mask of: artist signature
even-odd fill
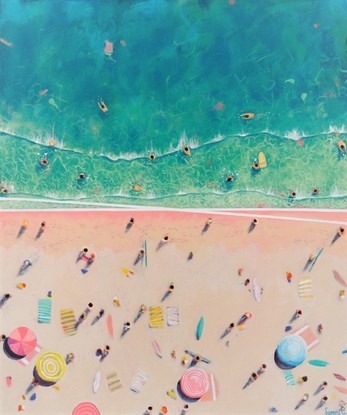
[[[327,408],[325,408],[325,410],[324,414],[327,415],[345,415],[346,413],[345,407],[341,407],[340,409],[336,410],[330,410]]]

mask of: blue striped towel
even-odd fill
[[[51,316],[52,300],[50,299],[40,299],[38,302],[38,322],[41,323],[50,323],[51,321]]]

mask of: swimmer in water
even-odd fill
[[[191,156],[191,151],[189,147],[187,146],[183,146],[182,149],[185,155],[190,156]]]
[[[154,161],[156,157],[154,153],[150,153],[148,157],[150,159],[148,160]]]
[[[240,118],[244,120],[249,120],[255,118],[256,114],[251,112],[246,113],[240,114]]]
[[[232,175],[228,175],[225,179],[225,181],[229,183],[234,181],[234,177]]]
[[[82,181],[86,179],[87,177],[85,173],[83,172],[82,172],[78,174],[77,179],[77,180]]]
[[[45,153],[40,160],[40,165],[43,166],[43,167],[48,165],[49,163],[48,159],[47,158],[47,153]]]

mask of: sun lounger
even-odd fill
[[[113,392],[122,388],[122,385],[120,381],[116,372],[111,372],[106,376],[108,387],[110,392]]]
[[[149,322],[149,326],[152,328],[163,328],[164,326],[164,316],[162,307],[158,306],[151,306],[149,310],[149,317],[150,321]]]
[[[70,308],[66,309],[64,309],[60,310],[60,314],[61,324],[64,331],[66,335],[71,336],[76,334],[76,319],[74,313],[74,311]]]
[[[316,335],[313,331],[308,325],[304,325],[304,326],[293,332],[296,334],[303,338],[303,339],[307,345],[309,351],[315,346],[319,343],[319,341]]]
[[[52,300],[50,299],[39,299],[38,304],[38,322],[41,323],[49,323],[51,322],[51,318]]]
[[[132,380],[130,387],[130,388],[133,392],[137,393],[141,392],[142,388],[147,382],[149,378],[149,377],[145,372],[141,371],[139,371]]]
[[[167,307],[166,310],[166,316],[167,326],[179,326],[179,308],[175,306],[171,306],[173,307]]]

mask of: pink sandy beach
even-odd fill
[[[18,414],[18,405],[24,405],[25,413],[37,415],[70,415],[80,402],[92,402],[102,414],[142,415],[149,405],[153,406],[152,414],[157,415],[164,404],[170,414],[180,414],[185,402],[176,391],[178,382],[187,369],[180,362],[187,348],[211,360],[210,364],[199,362],[195,367],[213,374],[219,385],[219,395],[216,400],[190,403],[188,414],[267,414],[270,407],[276,407],[280,414],[320,414],[338,410],[342,400],[347,400],[347,382],[337,378],[334,373],[347,378],[347,354],[346,313],[346,299],[339,298],[339,291],[344,288],[334,277],[334,269],[347,281],[347,235],[330,244],[339,228],[347,225],[346,211],[273,211],[262,209],[218,212],[132,211],[52,211],[2,212],[0,222],[1,245],[0,295],[10,292],[12,296],[0,310],[0,333],[7,335],[17,327],[26,326],[35,331],[41,351],[25,366],[0,352],[0,413],[6,415]],[[309,324],[320,343],[308,352],[307,359],[299,366],[291,370],[295,384],[289,386],[273,358],[274,352],[281,339],[286,335],[285,328],[296,309],[302,309],[302,316],[290,324],[294,330]],[[42,353],[53,350],[62,354],[75,353],[75,360],[68,365],[64,377],[56,384],[59,388],[39,386],[35,388],[36,400],[21,399],[31,381],[35,363]],[[123,323],[134,320],[141,304],[163,307],[164,315],[167,307],[177,306],[179,310],[179,326],[167,326],[165,316],[163,328],[150,328],[148,310],[121,339]],[[90,302],[95,305],[74,336],[66,336],[60,322],[60,310],[72,308],[77,318]],[[52,314],[50,323],[38,323],[38,299],[47,299],[47,291],[52,291]],[[78,252],[85,247],[97,257],[84,275],[81,271],[86,262],[76,260]],[[241,330],[236,327],[224,338],[219,337],[231,322],[237,322],[246,311],[253,313]],[[263,290],[259,303],[244,284],[246,278],[255,279]],[[138,394],[130,390],[131,382],[140,370],[149,376]],[[298,284],[303,278],[311,280],[312,298],[299,297]],[[106,377],[114,371],[123,387],[111,393]],[[148,248],[147,263],[132,264],[145,240]],[[265,362],[267,369],[256,382],[242,389],[248,379]],[[310,254],[317,254],[322,247],[322,252],[311,272],[303,269]],[[111,347],[109,355],[100,363],[94,352],[106,345]],[[34,264],[24,275],[18,276],[18,270],[26,258]],[[201,315],[205,324],[200,341],[196,339],[196,328]],[[93,378],[100,369],[100,386],[96,394],[92,389]],[[296,411],[295,406],[305,392],[310,394],[308,401]],[[107,315],[112,315],[114,336],[107,333]],[[329,362],[326,367],[313,366],[307,362],[314,359]],[[329,382],[325,392],[313,395],[323,380]],[[92,321],[102,307],[106,314],[92,327]],[[152,345],[153,337],[161,348],[162,358],[157,356]],[[29,223],[22,237],[16,237],[24,219]],[[157,244],[167,233],[170,241],[156,251]],[[161,303],[161,299],[172,282],[175,290]],[[43,220],[47,225],[39,239],[34,239]],[[321,409],[315,409],[324,394],[329,398]],[[131,216],[136,220],[129,232],[124,229]],[[214,220],[205,234],[202,230],[208,217]],[[247,232],[253,217],[259,219],[255,229]],[[299,384],[295,380],[303,376],[309,377],[307,383]],[[131,269],[134,273],[127,278],[121,268]],[[178,399],[169,397],[166,392],[173,389]],[[27,285],[23,290],[15,287],[21,281]],[[292,282],[288,283],[285,272],[292,273]],[[114,296],[120,300],[119,308],[113,303]],[[321,335],[317,329],[319,323],[324,327]],[[12,377],[12,385],[8,386],[5,379]],[[173,349],[178,354],[176,359],[171,356]],[[192,251],[193,259],[186,261]]]

